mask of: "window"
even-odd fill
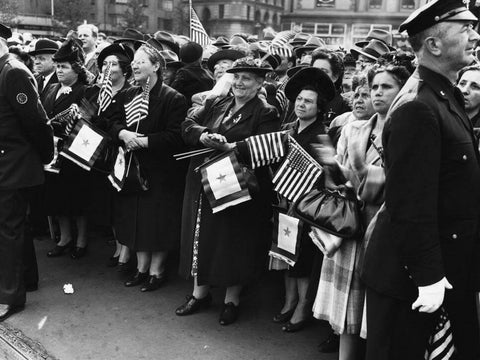
[[[128,0],[116,0],[114,1],[118,4],[127,4],[128,2]]]
[[[401,8],[404,9],[414,9],[415,7],[415,0],[402,0],[401,3]]]
[[[224,12],[225,8],[224,4],[220,4],[219,7],[219,18],[222,19],[224,18]]]
[[[164,19],[163,25],[164,25],[163,29],[166,31],[173,31],[173,24],[172,19]]]
[[[248,5],[247,6],[247,20],[250,20],[251,7]]]
[[[164,0],[163,3],[163,9],[166,11],[173,11],[173,0]]]
[[[265,12],[263,19],[264,24],[265,23],[268,23],[270,19],[270,16],[268,12],[269,11]]]
[[[163,19],[159,17],[157,19],[157,27],[159,30],[163,29],[164,23],[163,24]]]
[[[382,0],[369,0],[369,8],[372,9],[381,9],[382,7]]]

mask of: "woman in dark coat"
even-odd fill
[[[180,236],[181,207],[184,189],[186,166],[184,162],[175,161],[172,155],[183,150],[184,144],[181,135],[181,123],[186,115],[187,108],[184,96],[161,82],[161,56],[156,49],[148,45],[142,45],[135,53],[132,68],[135,81],[141,86],[134,86],[119,93],[111,119],[112,124],[111,135],[122,142],[127,152],[131,152],[136,157],[148,183],[148,191],[139,190],[128,193],[124,188],[120,193],[115,204],[114,224],[118,241],[137,253],[138,266],[135,275],[124,284],[128,287],[144,284],[140,291],[151,291],[160,287],[166,280],[165,263],[168,251],[178,248]],[[125,108],[138,96],[143,96],[144,90],[149,91],[148,104],[148,114],[139,121],[136,115],[127,118]],[[127,153],[126,162],[131,157]]]
[[[288,130],[290,134],[310,155],[315,156],[312,146],[320,141],[319,135],[326,135],[326,127],[322,120],[328,103],[335,95],[335,90],[333,82],[322,70],[311,67],[305,67],[297,72],[287,83],[285,89],[286,97],[295,104],[294,110],[298,120],[285,125],[283,129]],[[280,312],[272,320],[277,323],[286,323],[281,329],[286,332],[300,331],[311,317],[311,301],[306,298],[315,254],[319,252],[308,235],[310,227],[304,223],[300,240],[300,251],[298,260],[293,267],[289,267],[285,274],[285,300],[284,305]],[[271,259],[271,269],[285,269],[286,265],[282,260]],[[287,211],[293,204],[283,197],[281,203]]]
[[[74,242],[71,227],[71,218],[75,219],[77,230],[77,237],[74,251],[72,253],[72,258],[79,258],[84,255],[87,244],[87,238],[86,234],[87,226],[86,212],[90,202],[90,178],[89,173],[67,159],[60,158],[60,170],[59,174],[48,173],[45,188],[45,203],[47,214],[57,216],[60,228],[60,241],[47,255],[51,257],[62,255]],[[54,135],[60,138],[66,138],[65,131],[65,123],[57,115],[68,109],[73,104],[79,104],[84,95],[86,84],[86,74],[83,65],[83,51],[73,40],[69,40],[61,47],[53,57],[56,64],[56,72],[59,82],[48,87],[44,98],[43,105],[54,128]]]
[[[256,169],[255,174],[260,186],[260,191],[252,196],[251,200],[212,214],[212,209],[202,187],[200,174],[193,170],[206,160],[207,156],[199,156],[191,160],[187,180],[182,219],[182,234],[180,268],[181,275],[187,278],[193,275],[194,279],[193,295],[187,296],[187,301],[176,310],[177,315],[187,315],[196,312],[200,307],[209,305],[211,301],[209,286],[219,286],[227,288],[224,304],[220,317],[220,323],[225,326],[235,321],[238,315],[239,297],[242,287],[254,280],[265,261],[271,236],[271,179],[267,168]],[[223,151],[235,149],[240,162],[246,164],[247,154],[246,145],[241,141],[252,135],[277,131],[279,126],[276,110],[257,97],[267,71],[272,71],[270,66],[252,58],[243,58],[235,61],[232,68],[226,71],[235,74],[232,88],[233,96],[210,100],[186,119],[182,126],[184,139],[188,145],[199,147],[208,147]]]

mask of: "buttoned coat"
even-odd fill
[[[446,78],[424,67],[420,66],[403,88],[391,108],[383,133],[386,178],[385,189],[385,205],[380,211],[366,251],[362,277],[366,284],[377,292],[393,298],[413,302],[417,296],[417,287],[433,284],[446,277],[453,286],[453,290],[447,290],[444,304],[452,322],[455,346],[460,349],[472,346],[468,344],[476,334],[470,327],[475,316],[472,312],[473,290],[479,288],[480,243],[478,233],[480,205],[480,176],[479,155],[472,126],[463,108],[463,96]]]
[[[184,96],[159,80],[150,91],[148,111],[148,115],[140,121],[138,132],[148,137],[148,147],[134,151],[149,184],[149,190],[132,194],[119,194],[115,201],[115,226],[118,240],[123,244],[136,251],[164,251],[178,248],[180,236],[181,208],[185,183],[186,162],[174,161],[173,154],[184,151],[184,143],[181,136],[181,123],[185,118],[187,109]],[[112,138],[118,140],[118,134],[122,130],[136,131],[136,123],[127,128],[124,105],[129,103],[136,96],[142,93],[142,87],[134,86],[119,93],[116,98],[116,103],[111,105],[112,113],[110,120],[112,126],[110,131]]]
[[[177,71],[171,86],[185,96],[189,108],[192,104],[192,96],[197,93],[212,89],[214,84],[213,77],[209,71],[201,67],[201,65],[197,63],[193,63],[184,66]]]
[[[191,275],[195,231],[200,199],[201,201],[201,211],[198,242],[198,283],[222,286],[230,286],[250,283],[261,269],[265,269],[268,249],[271,242],[271,177],[267,167],[254,169],[260,188],[258,194],[253,195],[251,200],[213,214],[202,187],[200,174],[193,170],[206,160],[207,156],[197,156],[190,161],[187,177],[186,190],[183,205],[180,265],[180,274],[187,278]],[[276,110],[255,96],[231,117],[240,119],[225,126],[223,120],[234,104],[234,96],[229,96],[221,99],[208,100],[205,105],[188,117],[182,125],[183,136],[187,144],[193,147],[202,147],[198,140],[203,132],[212,132],[224,135],[230,143],[237,142],[239,161],[247,165],[248,151],[242,140],[252,135],[277,131],[280,126]]]

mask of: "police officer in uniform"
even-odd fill
[[[23,257],[24,243],[32,243],[25,240],[25,220],[27,211],[29,189],[44,182],[43,163],[48,163],[53,158],[53,140],[51,128],[47,124],[47,116],[39,100],[36,81],[30,71],[20,62],[11,56],[8,51],[7,40],[12,34],[9,28],[0,23],[0,321],[4,320],[17,311],[23,309],[26,300]]]
[[[469,360],[478,359],[479,334],[474,296],[479,287],[480,242],[479,237],[480,191],[480,157],[471,124],[464,110],[464,101],[460,90],[454,86],[458,70],[474,61],[474,49],[479,36],[472,28],[478,20],[465,6],[461,0],[434,0],[417,10],[400,26],[399,31],[407,31],[410,43],[418,59],[419,67],[402,89],[392,105],[383,134],[386,179],[385,190],[385,203],[367,232],[372,231],[367,248],[361,277],[367,285],[367,360],[424,359],[428,341],[445,312],[450,320],[453,342],[443,341],[445,353],[455,352],[455,359]]]

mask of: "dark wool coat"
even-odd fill
[[[383,132],[383,144],[385,155],[385,207],[380,211],[366,251],[362,277],[366,284],[377,292],[390,297],[412,303],[417,298],[417,287],[433,284],[446,277],[453,286],[453,290],[447,290],[444,305],[452,321],[453,337],[460,359],[469,358],[473,347],[479,345],[475,310],[473,304],[474,289],[480,290],[480,243],[479,234],[480,196],[480,177],[479,154],[472,126],[463,108],[463,96],[446,78],[424,67],[420,66],[401,91],[393,105]]]
[[[188,171],[182,218],[182,232],[180,262],[180,274],[186,278],[190,276],[191,270],[194,235],[200,197],[202,205],[201,212],[198,261],[198,283],[222,286],[230,286],[247,283],[253,280],[261,269],[265,269],[268,249],[271,243],[271,178],[267,167],[254,170],[260,186],[259,193],[252,196],[252,200],[243,203],[213,214],[201,184],[201,175],[193,170],[205,161],[206,156],[199,156],[192,159]],[[184,139],[189,146],[201,147],[199,140],[201,134],[206,131],[224,135],[230,143],[238,141],[239,161],[248,164],[243,160],[248,158],[248,151],[244,143],[240,141],[252,135],[276,131],[280,128],[276,110],[255,96],[231,118],[235,118],[241,114],[240,120],[235,124],[224,125],[222,121],[234,103],[234,96],[229,96],[222,99],[210,100],[201,108],[185,120],[182,126]]]
[[[61,161],[60,174],[46,173],[45,194],[45,206],[48,215],[83,215],[87,213],[87,208],[90,204],[90,183],[91,177],[88,171],[81,168],[69,160],[65,158],[60,157]],[[73,103],[79,104],[85,93],[86,85],[77,82],[71,86],[72,91],[68,94],[63,93],[56,100],[56,95],[61,87],[60,83],[50,85],[46,90],[43,100],[43,104],[48,116],[50,119],[61,112],[67,109]],[[55,134],[57,137],[61,134]]]
[[[149,190],[133,194],[119,194],[115,201],[114,222],[118,241],[133,250],[140,251],[167,251],[178,247],[180,235],[181,208],[185,181],[186,163],[181,161],[174,161],[173,154],[184,151],[184,145],[181,135],[181,123],[185,118],[187,109],[184,96],[158,80],[155,85],[150,91],[148,116],[140,122],[138,132],[148,137],[148,148],[135,150],[136,155],[149,184]],[[113,139],[118,139],[118,133],[123,129],[127,129],[124,105],[130,102],[134,97],[142,92],[142,87],[135,86],[120,92],[113,107],[111,117],[112,127],[110,132]],[[127,130],[136,131],[136,123]]]
[[[201,67],[201,65],[196,63],[190,64],[183,67],[176,72],[175,79],[170,86],[185,96],[189,108],[192,104],[192,96],[197,93],[213,89],[214,82],[213,77],[209,71]]]

